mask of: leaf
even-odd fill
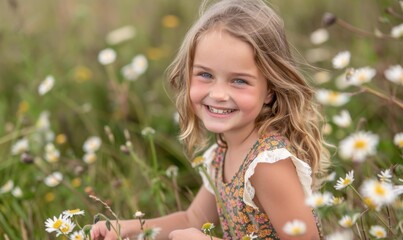
[[[109,232],[111,229],[111,223],[108,219],[106,222],[106,226]]]

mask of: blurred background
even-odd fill
[[[177,138],[179,129],[170,90],[165,81],[165,70],[174,57],[186,32],[198,16],[199,0],[134,0],[130,1],[90,0],[82,1],[40,0],[36,1],[2,0],[0,6],[0,239],[53,239],[55,235],[45,232],[45,219],[58,215],[66,209],[83,209],[86,213],[81,219],[83,225],[92,222],[92,217],[99,212],[111,216],[102,204],[89,198],[89,194],[95,195],[107,203],[121,219],[131,218],[138,209],[152,217],[187,207],[201,183],[198,173],[192,168]],[[351,66],[358,67],[369,66],[377,70],[377,74],[369,85],[389,97],[402,98],[402,87],[386,80],[382,73],[390,66],[403,63],[403,39],[389,37],[392,28],[402,23],[403,16],[401,2],[394,0],[371,1],[274,0],[269,2],[283,18],[288,36],[303,73],[314,87],[351,92],[352,100],[343,107],[349,110],[354,123],[348,128],[339,128],[330,120],[341,108],[324,106],[323,110],[327,118],[327,140],[337,146],[339,141],[358,129],[371,130],[381,137],[377,156],[366,165],[341,160],[335,149],[331,149],[334,163],[333,171],[342,174],[350,169],[361,169],[364,175],[374,176],[379,169],[392,168],[395,174],[401,174],[402,152],[393,142],[393,135],[402,131],[402,109],[389,101],[356,88],[341,89],[336,80],[344,72],[332,68],[332,58],[340,51],[351,51]],[[337,213],[327,210],[323,212],[326,232],[336,231],[335,219],[355,206],[353,201]],[[323,18],[327,12],[351,25],[346,26],[338,22],[325,28],[327,36],[317,39],[311,34],[324,27]],[[111,49],[117,56],[104,63],[99,54],[103,49]],[[124,67],[134,62],[135,56],[140,69],[137,74]],[[395,219],[403,214],[396,209]],[[330,191],[332,185],[323,187]],[[351,32],[350,26],[358,28]],[[179,175],[170,175],[177,170]]]

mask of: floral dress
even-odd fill
[[[257,236],[258,239],[280,239],[271,223],[268,215],[260,210],[253,201],[254,195],[254,189],[249,180],[254,173],[254,169],[258,163],[274,163],[278,161],[290,158],[294,164],[300,181],[306,196],[311,196],[311,185],[312,181],[311,174],[311,169],[309,165],[296,157],[292,154],[292,150],[288,141],[285,137],[277,134],[271,135],[262,135],[255,144],[244,160],[237,173],[227,183],[223,179],[223,170],[226,148],[220,147],[216,144],[210,147],[203,155],[208,173],[218,192],[222,201],[216,198],[217,202],[217,208],[223,232],[223,239],[231,239],[230,223],[237,240],[245,236]],[[208,178],[201,172],[204,185],[210,192],[214,194],[213,189],[209,183]],[[230,218],[230,222],[226,221]],[[225,215],[229,216],[226,219]],[[318,228],[319,224],[317,220]]]

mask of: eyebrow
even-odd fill
[[[248,73],[240,72],[231,72],[230,75],[240,76],[247,77],[255,79],[256,79],[258,78],[254,75]],[[212,72],[212,69],[209,68],[205,66],[197,64],[196,64],[192,66],[194,67],[192,68],[198,68],[202,69],[206,71]]]

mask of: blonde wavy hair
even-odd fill
[[[294,149],[297,157],[307,162],[311,167],[314,173],[323,173],[329,164],[329,154],[327,150],[320,130],[322,119],[313,100],[314,91],[306,82],[303,77],[298,71],[290,51],[289,45],[285,35],[283,22],[275,12],[262,0],[221,0],[209,6],[208,1],[203,2],[201,8],[201,15],[188,32],[176,57],[168,69],[168,80],[176,94],[176,104],[180,119],[181,139],[186,147],[188,153],[191,157],[206,146],[208,142],[208,135],[201,122],[196,115],[189,97],[190,81],[196,46],[200,38],[209,30],[216,27],[249,44],[254,50],[256,64],[267,80],[269,90],[273,96],[272,101],[264,106],[256,120],[256,126],[260,134],[266,132],[269,127],[286,136]],[[218,138],[223,139],[219,134]]]

